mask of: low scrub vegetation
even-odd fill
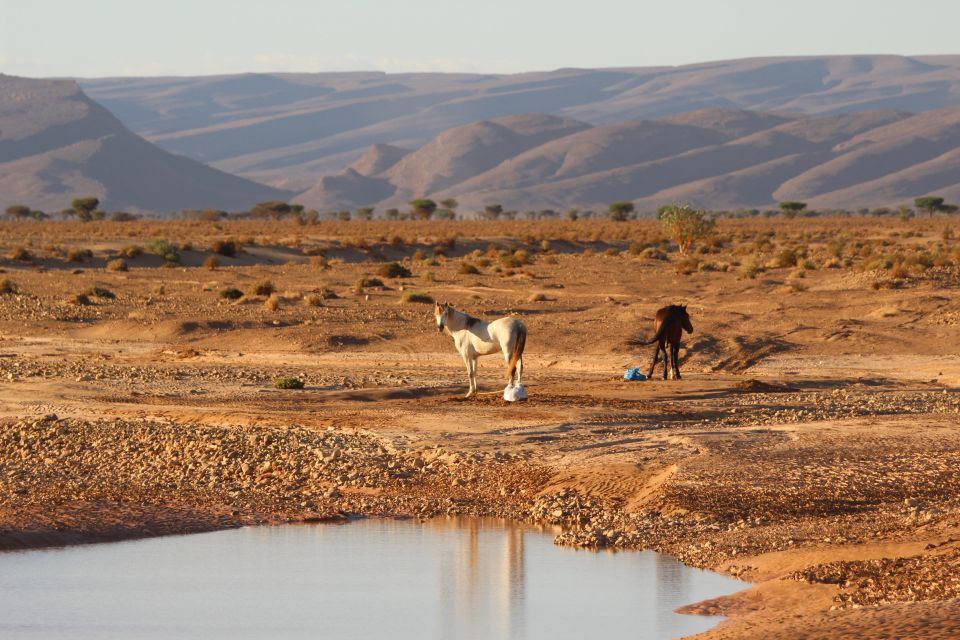
[[[306,386],[302,380],[295,376],[282,376],[273,381],[273,386],[278,389],[302,389]]]
[[[17,284],[13,281],[7,278],[3,278],[5,279],[0,280],[0,295],[6,295],[15,294],[19,293],[19,288]]]
[[[228,287],[221,290],[218,295],[221,299],[236,300],[242,298],[244,294],[241,290],[232,287]]]
[[[278,389],[295,390],[303,389],[306,386],[303,380],[295,376],[281,376],[283,377],[276,378],[274,382],[274,387]]]
[[[101,299],[115,299],[116,295],[111,290],[98,286],[93,286],[83,291],[84,295]]]
[[[401,299],[403,303],[417,303],[430,304],[434,303],[434,298],[428,294],[421,292],[405,292]]]
[[[180,263],[180,256],[178,248],[169,241],[162,239],[154,239],[144,245],[146,251],[159,256],[169,263]]]
[[[396,262],[390,262],[381,265],[377,272],[380,277],[389,278],[408,278],[412,277],[411,271],[404,266]]]
[[[275,292],[275,287],[271,280],[261,280],[254,285],[253,291],[255,295],[262,296],[269,296]]]

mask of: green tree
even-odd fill
[[[291,205],[281,201],[265,201],[255,205],[251,212],[251,217],[270,217],[274,219],[280,219],[292,212]]]
[[[796,201],[785,201],[779,203],[779,207],[785,218],[790,219],[794,218],[807,207],[807,203]]]
[[[367,220],[371,220],[373,216],[375,209],[374,207],[361,207],[357,209],[356,214],[358,219]]]
[[[675,203],[658,208],[658,216],[665,230],[673,239],[677,243],[679,252],[684,255],[697,240],[707,238],[712,234],[715,227],[715,219],[702,209],[695,209],[687,203]]]
[[[574,221],[578,219],[580,213],[578,208],[572,208],[567,211],[565,215],[568,220]]]
[[[8,216],[17,219],[24,219],[31,216],[31,208],[24,205],[12,205],[7,207],[5,211]]]
[[[400,217],[400,213],[399,209],[395,208],[387,208],[384,213],[385,218],[389,220],[398,220]]]
[[[86,222],[94,219],[94,213],[100,203],[99,199],[95,197],[85,197],[83,198],[77,198],[72,200],[71,206],[78,218]]]
[[[499,204],[489,204],[484,206],[484,216],[486,219],[495,220],[499,218],[503,212],[503,207]]]
[[[459,202],[454,198],[447,198],[439,202],[441,207],[455,212],[459,205]]]
[[[433,215],[437,208],[437,204],[433,200],[425,198],[421,198],[410,201],[409,205],[411,206],[411,217],[415,219],[429,220]]]
[[[944,206],[944,198],[936,196],[927,196],[923,197],[918,197],[914,199],[914,204],[917,209],[927,212],[932,218],[935,212],[942,211]]]
[[[608,207],[608,212],[610,220],[619,221],[626,221],[635,208],[633,203],[629,201],[617,201],[612,203]]]

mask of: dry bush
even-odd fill
[[[409,278],[413,276],[409,269],[396,262],[388,262],[390,263],[385,263],[379,267],[377,274],[382,277],[389,278]]]
[[[92,302],[88,296],[84,293],[80,293],[72,296],[67,299],[67,303],[82,306],[86,306],[92,304]]]
[[[220,266],[220,262],[216,255],[209,255],[205,260],[203,264],[204,267],[210,270],[215,270]]]
[[[476,274],[480,273],[479,269],[474,265],[470,263],[465,262],[461,262],[458,269],[458,273],[465,275]]]
[[[529,296],[528,301],[532,303],[548,301],[548,297],[543,293],[537,292],[539,293],[534,293]]]
[[[766,269],[760,261],[755,257],[754,257],[743,263],[741,267],[740,272],[743,277],[749,279],[754,279],[758,275],[766,271]]]
[[[700,262],[696,257],[691,256],[679,261],[675,264],[675,271],[681,275],[689,275],[699,270]]]
[[[7,257],[11,260],[26,262],[32,261],[34,257],[32,253],[24,246],[18,246],[11,250]]]
[[[125,258],[132,259],[142,255],[143,251],[142,247],[138,245],[130,245],[125,247],[120,250],[120,255]]]
[[[6,295],[15,294],[19,293],[19,288],[17,284],[9,279],[5,278],[0,281],[0,295]]]
[[[97,286],[91,286],[82,293],[89,297],[94,297],[100,299],[115,299],[116,295],[108,289]]]
[[[106,263],[106,270],[115,272],[126,271],[128,270],[128,265],[126,261],[122,258],[117,258],[111,260]]]
[[[309,307],[318,307],[323,305],[323,296],[319,294],[315,293],[309,293],[304,296],[302,300],[303,304]]]
[[[239,250],[238,242],[230,238],[225,240],[215,240],[211,245],[211,250],[213,253],[228,257],[234,257]]]
[[[405,292],[401,298],[402,303],[417,303],[430,304],[434,303],[434,299],[428,294],[421,292]]]
[[[276,294],[271,294],[264,303],[264,307],[269,311],[273,312],[277,311],[280,307],[282,302],[282,298]]]
[[[318,270],[327,270],[331,267],[326,256],[322,255],[316,255],[311,258],[311,266]]]
[[[93,252],[89,249],[85,249],[74,247],[71,248],[66,251],[65,259],[69,262],[83,262],[93,257]]]
[[[163,296],[166,292],[165,285],[161,283],[162,284],[157,284],[153,287],[152,291],[154,295]]]
[[[365,288],[372,287],[383,287],[384,283],[379,278],[371,277],[362,277],[356,282],[355,286],[355,290],[359,292]]]
[[[236,300],[240,299],[244,295],[242,291],[236,288],[232,287],[227,288],[223,289],[218,294],[220,298],[232,300]]]
[[[254,285],[253,291],[255,295],[262,296],[270,296],[276,290],[274,284],[269,280],[261,280]]]

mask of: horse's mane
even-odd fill
[[[459,312],[465,317],[466,328],[470,328],[477,324],[477,323],[481,322],[481,319],[462,311]]]

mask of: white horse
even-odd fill
[[[477,390],[476,376],[477,360],[480,356],[501,352],[507,365],[508,384],[521,384],[523,368],[523,361],[522,357],[527,335],[527,328],[518,318],[506,317],[487,322],[454,309],[450,304],[435,303],[435,315],[438,331],[446,331],[453,337],[454,343],[466,364],[469,382],[468,398],[475,394]]]

